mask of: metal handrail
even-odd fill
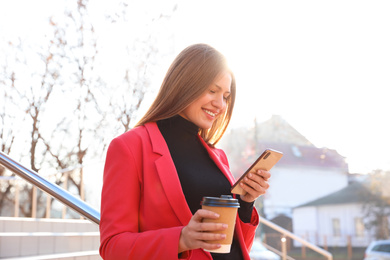
[[[100,221],[100,213],[89,205],[80,199],[74,196],[70,193],[64,189],[54,183],[50,182],[43,178],[35,172],[25,167],[12,159],[4,153],[0,151],[0,163],[5,167],[19,176],[28,182],[44,191],[66,205],[93,222],[99,225]]]
[[[299,237],[287,230],[262,217],[260,217],[259,220],[262,223],[268,226],[281,233],[286,237],[290,237],[292,239],[296,240],[304,245],[309,248],[324,256],[329,260],[333,260],[333,258],[332,254],[325,250],[315,245],[314,245],[307,241]],[[283,255],[283,259],[285,259],[286,255]]]
[[[100,221],[100,213],[83,201],[74,196],[59,186],[46,180],[33,171],[23,166],[9,157],[9,156],[0,151],[0,164],[1,164],[19,176],[47,193],[90,220],[99,225]],[[325,250],[312,244],[290,232],[269,221],[264,218],[260,217],[260,222],[270,227],[286,236],[298,241],[307,247],[323,255],[329,259],[327,260],[333,260],[332,254]],[[282,258],[286,259],[285,251]]]

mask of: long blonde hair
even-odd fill
[[[217,118],[210,129],[200,129],[199,133],[206,142],[213,146],[221,139],[230,121],[235,101],[236,87],[235,77],[227,65],[226,59],[222,54],[212,47],[206,44],[195,44],[184,49],[175,59],[169,68],[166,74],[156,98],[146,113],[136,125],[139,126],[149,122],[153,122],[172,117],[179,114],[189,105],[203,94],[209,87],[218,75],[225,71],[231,74],[232,80],[230,92],[225,113]]]

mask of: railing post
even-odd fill
[[[304,244],[302,244],[301,251],[302,259],[306,259],[306,249]],[[305,235],[301,236],[304,238],[302,239],[305,239]]]
[[[83,168],[80,168],[80,196],[81,200],[85,201],[85,197],[84,182],[84,175]],[[80,214],[80,219],[84,219],[85,218],[81,215]]]
[[[65,172],[64,176],[65,178],[63,184],[64,191],[65,190],[69,189],[68,188],[68,178],[69,172]],[[62,212],[62,219],[65,219],[66,217],[67,208],[66,205],[63,205]]]
[[[325,236],[324,234],[324,245],[323,245],[325,250],[328,251],[327,238],[326,234]]]
[[[31,216],[32,218],[36,218],[37,214],[37,189],[35,185],[33,185],[32,192],[32,211]]]
[[[45,216],[46,218],[50,218],[51,214],[51,198],[48,194],[46,197],[46,214]]]
[[[81,168],[80,171],[80,196],[81,200],[83,200],[84,202],[85,198],[84,183],[84,177],[83,168]]]
[[[19,217],[19,196],[20,198],[19,193],[20,195],[19,190],[19,185],[17,180],[15,180],[15,186],[14,184],[15,190],[15,198],[14,213],[14,217]]]
[[[281,239],[282,253],[282,260],[286,260],[287,258],[287,253],[286,242],[286,238],[284,235]]]
[[[347,242],[348,254],[348,258],[349,260],[352,259],[352,248],[351,237],[349,234],[347,237]]]

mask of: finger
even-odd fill
[[[250,180],[252,181],[261,184],[259,183],[264,183],[266,180],[262,177],[255,173],[250,173],[243,179],[250,184],[248,181]]]
[[[223,223],[216,223],[215,220],[219,218],[219,214],[216,213],[208,210],[200,209],[194,215],[191,219],[188,225],[188,227],[196,232],[214,231],[218,231],[223,230],[227,228],[227,225]]]
[[[198,231],[204,232],[213,231],[213,232],[217,231],[221,231],[227,229],[228,225],[224,223],[219,223],[207,222],[203,222],[198,225],[199,227]],[[204,220],[207,221],[207,220],[208,219]]]
[[[193,237],[197,240],[206,241],[211,241],[222,240],[226,238],[226,234],[223,233],[219,233],[218,231],[216,232],[199,232]]]
[[[252,181],[249,185],[247,182],[243,182],[242,184],[241,182],[241,187],[250,195],[255,198],[259,197],[261,195],[265,194],[267,189],[262,187],[262,186],[257,183],[253,182]]]
[[[262,170],[258,170],[254,173],[257,175],[261,177],[267,181],[269,181],[267,180],[271,177],[271,173],[268,171]]]
[[[216,244],[211,244],[206,241],[213,241],[222,240],[225,238],[224,234],[216,234],[205,232],[196,232],[187,226],[182,229],[181,237],[180,235],[181,247],[182,249],[187,250],[199,248],[211,249],[215,249],[220,247],[220,245]]]
[[[212,219],[218,219],[220,217],[219,214],[216,213],[212,211],[203,209],[199,209],[194,215],[193,217],[194,219],[199,221],[199,222],[203,219],[207,218]]]
[[[251,187],[255,190],[265,189],[265,190],[269,188],[270,185],[269,185],[268,181],[264,180],[263,178],[256,175],[250,174],[249,173],[248,177],[244,178],[246,184]]]
[[[187,248],[210,248],[205,244],[208,241],[215,241],[222,240],[226,238],[226,234],[220,232],[227,227],[226,223],[222,228],[222,224],[210,223],[202,223],[203,227],[198,230],[194,229],[194,226],[187,225],[187,226],[183,228],[182,232],[183,236],[183,241]],[[205,230],[210,230],[215,232],[208,232]],[[195,226],[200,226],[200,223],[199,223]]]
[[[202,242],[202,244],[201,248],[208,250],[213,250],[218,249],[222,246],[219,244],[213,244],[205,242]]]

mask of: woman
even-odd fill
[[[219,218],[213,212],[201,209],[200,203],[203,196],[218,197],[223,194],[228,195],[235,180],[229,170],[227,158],[223,151],[214,147],[228,126],[233,110],[236,88],[234,75],[229,69],[223,55],[213,48],[205,44],[197,44],[188,47],[177,56],[168,70],[156,99],[136,127],[113,140],[108,149],[105,167],[102,194],[100,229],[101,235],[100,255],[105,259],[199,259],[250,259],[248,252],[251,246],[258,223],[258,215],[253,206],[255,199],[267,191],[270,172],[262,171],[250,175],[242,186],[247,193],[239,198],[240,203],[231,252],[227,254],[210,253],[204,250],[218,249],[221,245],[204,242],[223,239],[225,235],[206,232],[226,229],[226,224],[201,223],[204,218]]]

